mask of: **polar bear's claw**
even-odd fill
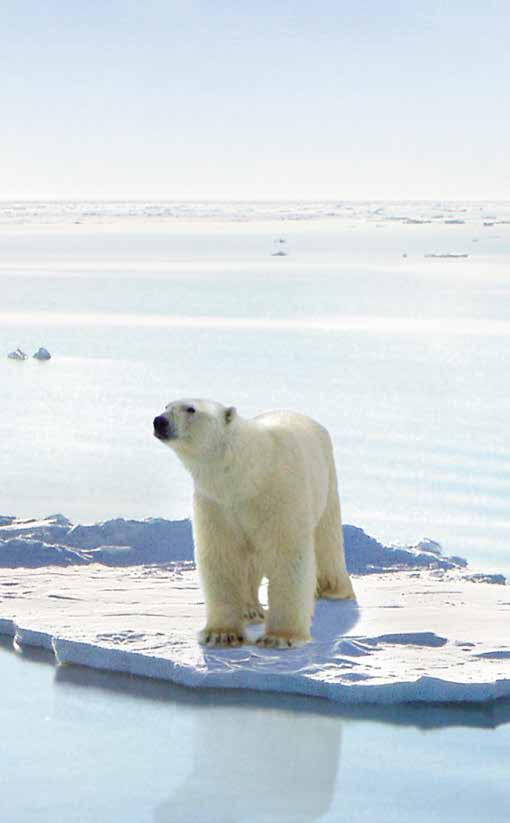
[[[243,614],[243,618],[246,622],[259,624],[265,622],[265,613],[264,609],[260,606],[256,607],[250,607],[245,610]]]
[[[228,631],[210,630],[206,629],[199,633],[198,640],[200,644],[212,647],[216,646],[229,647],[236,647],[242,645],[245,639],[241,633],[234,631]]]
[[[259,647],[270,648],[296,648],[304,645],[307,641],[305,638],[275,634],[265,634],[257,639],[256,643]]]
[[[328,581],[319,581],[316,591],[316,598],[337,599],[351,599],[355,600],[356,598],[350,579],[347,575],[339,577],[332,582]]]

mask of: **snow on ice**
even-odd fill
[[[204,621],[204,606],[193,561],[193,545],[189,521],[174,522],[153,518],[142,521],[116,519],[88,526],[72,525],[63,515],[56,515],[40,520],[21,520],[0,516],[0,632],[14,637],[17,646],[34,645],[53,649],[58,663],[71,663],[169,680],[193,687],[245,688],[312,695],[349,703],[395,703],[411,701],[484,701],[510,695],[510,597],[503,576],[469,573],[463,559],[446,557],[436,542],[426,539],[413,547],[386,547],[353,526],[345,526],[346,556],[357,595],[357,602],[317,601],[312,631],[313,641],[299,650],[262,650],[252,644],[263,628],[257,626],[248,627],[249,643],[238,649],[209,649],[197,645],[196,633]]]

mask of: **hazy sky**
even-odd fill
[[[435,198],[510,199],[510,3],[506,0],[298,0],[79,0],[3,0],[0,9],[1,122],[0,129],[0,198],[292,198]]]

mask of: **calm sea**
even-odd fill
[[[510,206],[503,204],[402,203],[274,204],[11,204],[0,207],[0,257],[1,513],[34,516],[60,511],[78,522],[113,517],[186,516],[190,513],[191,483],[171,454],[152,438],[151,421],[167,401],[183,396],[207,396],[238,407],[240,414],[252,415],[269,408],[287,407],[313,415],[331,429],[339,472],[344,518],[385,542],[413,542],[427,535],[483,569],[510,572],[509,537],[510,460],[508,355],[510,340]],[[49,363],[8,361],[6,354],[19,345],[30,355],[42,344],[54,355]],[[424,257],[430,254],[465,254],[469,257]]]

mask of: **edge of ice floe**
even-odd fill
[[[414,702],[435,703],[457,703],[461,702],[480,703],[510,697],[510,678],[500,678],[491,682],[473,683],[462,683],[424,675],[413,681],[401,681],[379,684],[340,684],[308,679],[295,674],[266,671],[233,671],[203,672],[167,659],[138,652],[107,648],[95,644],[52,636],[48,633],[17,626],[14,621],[0,618],[0,634],[13,637],[14,646],[34,646],[53,651],[57,665],[71,664],[109,672],[121,673],[172,682],[179,685],[194,688],[250,689],[262,692],[273,692],[317,697],[344,704],[376,704],[385,705]]]

